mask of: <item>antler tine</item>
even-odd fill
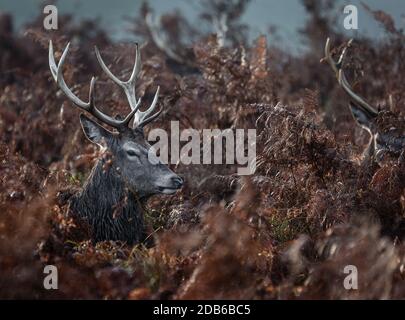
[[[361,97],[354,92],[346,77],[342,68],[344,59],[348,48],[352,45],[353,39],[349,40],[349,41],[344,48],[337,63],[333,58],[330,49],[330,38],[328,38],[326,42],[325,49],[325,58],[335,73],[340,85],[344,90],[353,100],[367,111],[374,115],[378,115],[378,111],[374,108]]]
[[[343,70],[339,70],[338,79],[339,82],[342,87],[349,96],[362,107],[367,111],[374,115],[378,115],[378,111],[369,104],[360,96],[355,93],[348,82]]]
[[[161,33],[159,30],[158,22],[155,20],[150,12],[148,12],[145,17],[145,22],[151,37],[155,45],[162,51],[167,54],[168,57],[182,64],[187,64],[187,61],[174,51],[165,33]]]
[[[330,42],[331,44],[330,38],[327,38],[326,44],[325,47],[325,57],[327,61],[335,73],[338,78],[339,69],[340,70],[341,69],[344,58],[347,51],[347,49],[351,44],[353,40],[352,38],[349,42],[348,42],[339,58],[338,62],[335,62],[332,56],[330,48]]]
[[[147,110],[143,112],[139,110],[137,112],[135,115],[134,123],[134,127],[136,126],[140,126],[140,127],[144,126],[152,121],[158,117],[162,111],[162,109],[157,112],[151,116],[150,115],[152,114],[156,107],[159,95],[160,87],[158,86],[153,100],[150,106]]]
[[[70,46],[69,42],[62,54],[61,58],[58,65],[56,63],[54,58],[54,54],[52,41],[50,41],[49,46],[49,64],[52,75],[54,79],[58,84],[60,88],[70,100],[78,106],[83,109],[87,109],[89,106],[89,104],[84,102],[75,95],[73,93],[68,87],[63,77],[61,70],[68,52]]]
[[[111,80],[124,90],[131,109],[136,111],[139,107],[139,102],[136,98],[135,87],[136,79],[140,71],[141,63],[141,58],[139,52],[138,44],[136,42],[136,50],[135,61],[133,69],[130,77],[128,81],[122,81],[117,78],[109,69],[104,62],[97,47],[95,47],[95,51],[98,62],[99,61],[100,65],[103,70]]]
[[[90,86],[89,95],[89,111],[87,111],[103,122],[109,125],[118,129],[127,126],[136,113],[136,109],[139,105],[141,102],[141,100],[138,101],[138,103],[134,109],[122,120],[117,120],[101,112],[95,105],[94,100],[95,77],[92,77]]]
[[[159,93],[160,88],[158,87],[151,105],[147,110],[143,112],[139,110],[140,103],[141,99],[136,99],[135,89],[135,85],[136,79],[140,71],[141,63],[141,56],[139,50],[138,44],[136,44],[136,53],[134,67],[131,75],[128,81],[125,82],[118,79],[109,69],[104,62],[97,47],[95,47],[96,56],[103,70],[111,80],[123,89],[132,110],[135,111],[135,116],[133,124],[133,128],[140,127],[145,125],[155,119],[161,112],[161,110],[153,115],[150,116],[156,107],[158,99]]]
[[[117,129],[121,128],[128,125],[131,120],[136,112],[136,109],[132,110],[125,118],[124,120],[117,120],[101,112],[95,105],[95,101],[94,96],[96,79],[93,76],[90,83],[89,97],[89,101],[85,102],[76,96],[67,85],[63,77],[63,73],[62,71],[64,62],[66,58],[69,48],[70,44],[69,42],[64,51],[58,64],[57,65],[55,61],[52,40],[49,43],[49,64],[52,76],[55,81],[64,94],[76,105],[81,109],[89,113],[104,123],[109,125]]]

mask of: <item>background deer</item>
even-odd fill
[[[52,75],[61,90],[75,105],[93,116],[101,122],[115,128],[115,132],[109,131],[83,114],[80,115],[80,123],[87,138],[107,151],[112,155],[112,165],[106,165],[106,160],[103,156],[98,160],[84,186],[82,191],[73,196],[70,202],[70,207],[73,213],[88,223],[95,241],[110,240],[121,240],[131,244],[139,242],[145,239],[145,229],[142,208],[147,199],[154,194],[172,194],[182,186],[183,180],[149,152],[151,147],[144,138],[143,127],[158,117],[161,111],[153,113],[157,104],[159,92],[158,87],[151,106],[144,112],[139,110],[141,99],[137,99],[135,93],[135,83],[141,67],[140,54],[136,44],[136,54],[134,67],[130,79],[126,82],[119,80],[107,67],[101,57],[99,51],[95,48],[96,56],[103,70],[111,80],[123,89],[132,111],[122,120],[111,117],[103,113],[96,107],[94,98],[95,78],[91,79],[88,103],[84,102],[71,91],[65,82],[62,72],[62,68],[69,49],[69,43],[65,49],[57,66],[55,62],[52,41],[49,46],[49,64]],[[133,118],[133,126],[129,124]]]
[[[375,162],[380,165],[386,160],[393,159],[397,159],[405,149],[405,120],[389,111],[380,111],[373,107],[363,98],[355,93],[352,89],[351,85],[349,84],[342,68],[345,55],[353,40],[350,40],[344,48],[337,62],[332,58],[330,47],[330,40],[328,37],[325,47],[325,59],[329,64],[335,73],[340,85],[350,98],[351,100],[349,104],[351,112],[354,118],[359,125],[370,133],[371,136],[369,144],[364,153],[364,163]]]

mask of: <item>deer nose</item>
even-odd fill
[[[183,184],[183,180],[182,178],[178,176],[175,176],[171,178],[172,184],[173,182],[173,186],[177,189],[180,189],[181,188]]]

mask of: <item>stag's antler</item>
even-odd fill
[[[378,111],[374,108],[361,97],[354,92],[350,84],[349,84],[342,68],[344,58],[348,49],[352,43],[353,39],[350,40],[344,48],[337,63],[334,59],[333,60],[330,48],[330,38],[328,38],[326,42],[325,49],[325,59],[329,64],[335,73],[340,85],[344,90],[353,100],[357,104],[365,110],[375,116],[378,114]]]
[[[160,89],[159,85],[156,91],[153,101],[149,108],[145,112],[140,111],[138,106],[140,102],[140,98],[137,102],[135,90],[136,79],[141,69],[141,58],[139,50],[138,44],[136,44],[136,51],[134,67],[131,75],[128,81],[124,82],[118,79],[108,68],[105,64],[101,56],[97,47],[95,49],[96,55],[99,62],[103,70],[111,80],[123,89],[129,102],[131,109],[136,111],[135,116],[133,127],[141,127],[149,123],[159,116],[162,111],[162,109],[155,114],[151,115],[155,109],[157,104]]]
[[[162,52],[166,53],[168,57],[179,63],[183,64],[187,63],[184,58],[173,50],[172,46],[167,36],[164,32],[159,31],[160,27],[158,21],[154,19],[154,18],[150,12],[148,12],[145,17],[145,23],[152,39],[155,44]]]
[[[71,91],[64,80],[62,72],[62,68],[69,49],[70,44],[69,42],[62,55],[58,65],[56,64],[54,56],[52,41],[49,42],[49,64],[52,75],[62,91],[76,105],[83,110],[89,113],[104,123],[109,125],[117,129],[121,129],[129,124],[132,118],[134,118],[133,128],[143,126],[155,119],[160,114],[162,110],[152,115],[157,103],[159,92],[159,86],[156,92],[155,96],[151,105],[145,112],[139,110],[141,99],[136,99],[135,90],[135,86],[136,78],[140,71],[141,65],[140,52],[136,43],[136,52],[134,68],[128,81],[124,82],[118,79],[107,67],[102,59],[98,49],[96,46],[95,50],[97,58],[103,70],[112,81],[121,87],[124,91],[132,111],[122,120],[115,119],[103,113],[95,106],[94,97],[95,77],[92,77],[90,85],[89,98],[89,102],[84,102]]]

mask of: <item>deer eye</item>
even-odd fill
[[[139,156],[139,154],[136,150],[130,149],[128,151],[127,149],[127,154],[130,156]]]

